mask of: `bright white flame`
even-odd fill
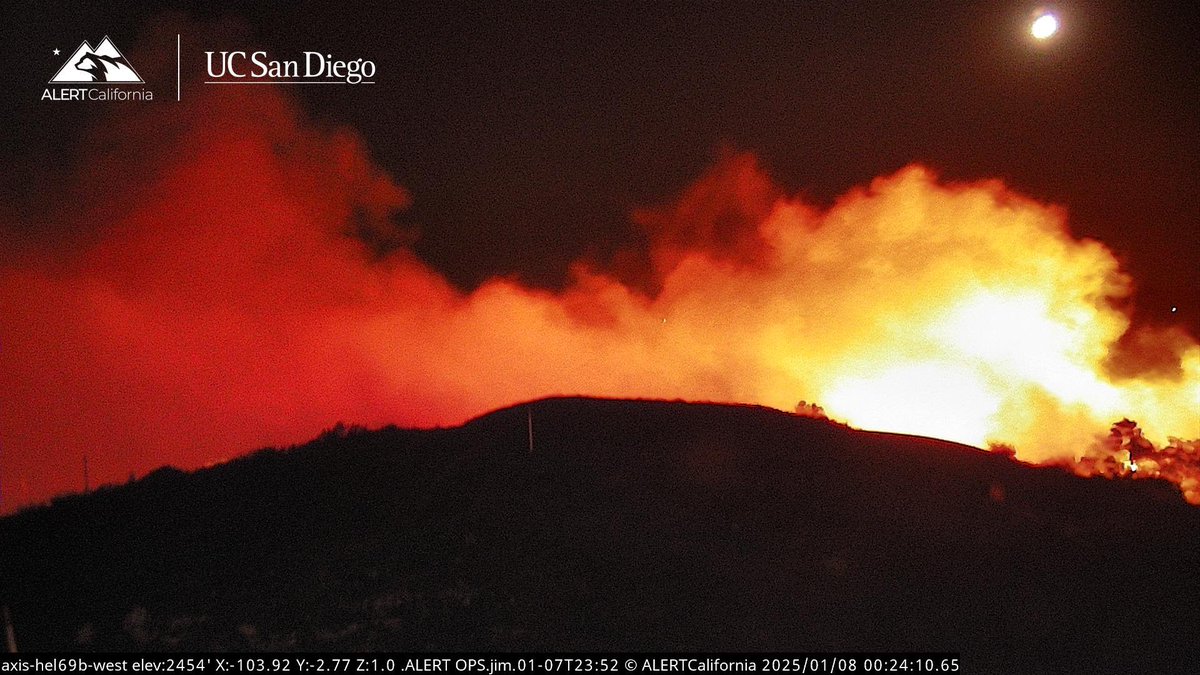
[[[1059,22],[1056,16],[1051,13],[1045,13],[1038,16],[1033,22],[1031,26],[1030,31],[1033,37],[1040,40],[1044,40],[1049,38],[1057,32],[1059,27]]]
[[[866,367],[862,375],[840,379],[821,398],[836,417],[862,428],[923,435],[936,428],[940,438],[983,447],[988,440],[988,433],[994,426],[993,416],[1001,405],[1002,394],[993,387],[987,378],[958,363],[931,360],[925,362],[896,365],[877,364],[878,368]]]
[[[990,292],[979,292],[950,307],[950,312],[928,330],[929,336],[973,361],[1002,368],[1044,388],[1062,400],[1069,402],[1085,402],[1112,415],[1119,406],[1118,391],[1097,376],[1090,362],[1097,357],[1088,351],[1087,330],[1096,318],[1091,312],[1076,312],[1050,307],[1050,299],[1032,293],[1008,295]]]

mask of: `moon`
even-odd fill
[[[1042,40],[1047,40],[1058,32],[1059,26],[1059,20],[1055,14],[1047,12],[1038,15],[1030,26],[1030,33],[1035,39]]]

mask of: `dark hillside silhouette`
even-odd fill
[[[1086,479],[962,446],[915,437],[854,431],[827,421],[748,406],[552,398],[502,410],[453,429],[425,431],[337,429],[289,451],[269,450],[192,474],[165,469],[129,485],[74,497],[0,521],[0,603],[10,606],[18,642],[24,650],[392,649],[443,650],[946,650],[963,652],[964,672],[1185,671],[1200,628],[1200,509],[1187,506],[1173,487],[1153,481]],[[535,451],[528,452],[528,415],[534,424]]]

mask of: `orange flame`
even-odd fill
[[[343,234],[353,227],[393,236],[389,218],[410,197],[374,166],[353,134],[311,129],[281,93],[255,92],[211,92],[150,130],[130,127],[128,133],[168,139],[152,175],[138,165],[113,167],[146,183],[136,206],[110,201],[85,177],[75,189],[93,209],[55,213],[68,231],[106,223],[67,255],[34,254],[0,262],[0,308],[10,320],[0,326],[0,386],[13,398],[0,412],[8,472],[45,487],[32,500],[75,484],[76,453],[91,452],[93,471],[109,481],[168,462],[192,468],[237,448],[301,441],[338,418],[369,424],[451,424],[513,402],[557,394],[674,398],[756,403],[817,414],[864,428],[920,434],[977,445],[1006,444],[1026,461],[1071,462],[1080,472],[1120,475],[1121,446],[1105,434],[1116,419],[1136,419],[1151,449],[1136,458],[1139,476],[1168,477],[1199,503],[1196,443],[1200,430],[1200,347],[1180,331],[1133,330],[1119,304],[1133,289],[1112,253],[1100,243],[1070,236],[1064,211],[1016,195],[998,181],[943,184],[926,168],[911,166],[850,192],[823,210],[781,193],[749,154],[726,157],[671,204],[634,213],[653,246],[620,258],[646,262],[614,271],[579,261],[565,290],[551,293],[499,278],[465,294],[406,251],[375,262]]]
[[[1165,448],[1170,437],[1200,437],[1200,349],[1193,341],[1172,341],[1175,372],[1112,376],[1118,341],[1131,328],[1128,316],[1115,307],[1132,289],[1111,252],[1098,242],[1075,239],[1067,232],[1064,212],[1015,195],[996,180],[956,185],[940,184],[929,170],[914,165],[845,196],[825,213],[785,196],[762,202],[772,191],[751,156],[730,157],[668,208],[639,215],[653,229],[657,296],[643,297],[612,277],[580,266],[574,284],[562,297],[535,293],[505,282],[490,283],[469,298],[450,333],[500,337],[510,358],[507,401],[554,393],[667,396],[755,402],[790,410],[798,398],[819,402],[832,417],[859,427],[932,436],[975,445],[1008,444],[1026,461],[1075,461],[1093,452],[1111,421],[1130,415],[1144,421],[1146,435]],[[382,318],[374,339],[363,343],[382,358],[402,324]],[[494,371],[493,355],[466,348],[453,354],[473,373]],[[1143,466],[1139,476],[1169,474]],[[408,370],[397,359],[395,372]]]

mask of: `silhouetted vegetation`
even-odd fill
[[[1154,481],[1086,479],[949,443],[851,430],[822,420],[753,407],[554,398],[532,404],[537,451],[528,453],[526,406],[502,410],[454,429],[421,431],[335,427],[308,444],[285,450],[266,450],[192,474],[164,468],[132,484],[68,498],[0,521],[0,603],[10,606],[19,644],[24,650],[401,649],[962,650],[966,672],[1076,671],[1097,663],[1105,670],[1173,670],[1200,630],[1200,510],[1183,503],[1174,487]]]

